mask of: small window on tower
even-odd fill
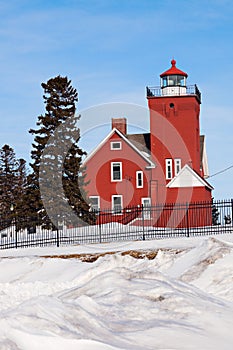
[[[167,81],[167,77],[163,77],[162,82],[162,87],[167,87],[168,83]]]
[[[166,172],[166,179],[172,179],[172,159],[167,159],[165,160]]]
[[[143,172],[141,171],[137,171],[136,174],[136,187],[139,188],[143,188]]]
[[[183,76],[177,76],[177,85],[181,86],[185,86],[185,77]]]
[[[174,108],[174,103],[170,103],[170,108]]]
[[[178,159],[178,158],[174,160],[175,170],[175,176],[180,172],[181,168],[181,159]]]
[[[176,84],[176,76],[170,75],[172,76],[168,76],[168,85],[171,86],[175,86]]]

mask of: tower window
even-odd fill
[[[139,188],[143,188],[143,172],[141,171],[137,171],[136,174],[136,187]]]
[[[170,108],[174,108],[174,103],[170,103]]]
[[[163,77],[162,80],[162,87],[167,87],[168,86],[167,77]]]
[[[167,159],[165,160],[166,174],[166,179],[172,179],[172,159]]]
[[[174,161],[175,172],[175,176],[180,172],[181,168],[181,159],[176,158]]]

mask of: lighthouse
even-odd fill
[[[187,163],[193,169],[199,174],[201,174],[200,153],[200,134],[199,119],[201,99],[201,95],[199,90],[196,85],[187,85],[187,80],[188,74],[184,72],[176,67],[176,62],[173,58],[171,62],[171,68],[160,74],[160,87],[147,88],[147,96],[150,113],[151,149],[151,153],[155,155],[163,168],[167,159],[176,159],[180,159],[181,167]],[[185,149],[181,150],[181,143]],[[177,173],[173,168],[173,175]],[[170,145],[173,140],[174,144]],[[171,167],[174,168],[174,163]]]
[[[209,200],[210,196],[209,187],[206,195],[204,188],[207,187],[203,181],[208,172],[205,148],[205,139],[203,135],[200,135],[200,123],[199,119],[200,115],[201,94],[196,84],[191,85],[187,84],[188,74],[181,69],[177,68],[176,61],[172,59],[170,68],[160,74],[160,86],[151,87],[147,87],[147,97],[150,116],[150,131],[151,153],[152,159],[158,165],[154,171],[153,178],[157,181],[162,194],[166,186],[168,196],[170,188],[187,188],[202,187],[202,195],[198,191],[197,200]]]

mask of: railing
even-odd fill
[[[166,94],[166,90],[158,86],[156,87],[146,87],[147,95],[147,97],[158,97],[171,95],[170,94],[168,91]],[[185,95],[195,95],[201,103],[201,93],[196,84],[195,85],[191,85],[187,86]],[[185,87],[181,86],[173,86],[177,89],[171,94],[174,95],[177,96],[184,95],[184,89]]]
[[[159,205],[146,207],[140,206],[122,209],[120,214],[116,214],[111,210],[100,211],[96,215],[96,219],[95,224],[89,225],[80,223],[76,227],[59,222],[59,226],[53,230],[46,229],[34,219],[28,218],[20,219],[20,223],[16,218],[0,222],[0,249],[38,246],[61,245],[68,245],[133,240],[142,240],[183,237],[229,233],[233,233],[233,200],[226,200],[224,201],[215,201],[209,202],[173,204]]]

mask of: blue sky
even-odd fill
[[[59,74],[68,76],[79,93],[78,108],[81,112],[95,105],[112,102],[122,102],[141,105],[146,109],[145,86],[159,85],[159,74],[170,67],[170,61],[173,56],[177,61],[177,66],[189,74],[188,84],[196,83],[202,92],[201,119],[201,130],[206,136],[210,175],[233,164],[232,150],[233,146],[232,132],[233,128],[233,47],[232,43],[233,29],[233,1],[215,0],[178,1],[166,0],[161,1],[151,0],[122,0],[76,1],[68,0],[46,1],[12,0],[8,2],[0,0],[0,40],[1,44],[0,59],[0,111],[1,125],[0,134],[1,146],[7,143],[15,149],[17,156],[29,160],[32,138],[28,133],[28,129],[35,127],[37,116],[44,113],[41,83]],[[89,150],[91,137],[86,137],[88,130],[100,124],[109,124],[112,115],[91,114],[83,112],[80,125],[83,136],[82,145]],[[214,198],[233,198],[232,169],[208,180],[215,187]],[[128,117],[129,123],[148,130],[149,124],[147,115],[143,113]],[[103,129],[97,128],[95,134],[101,139],[104,135]]]

